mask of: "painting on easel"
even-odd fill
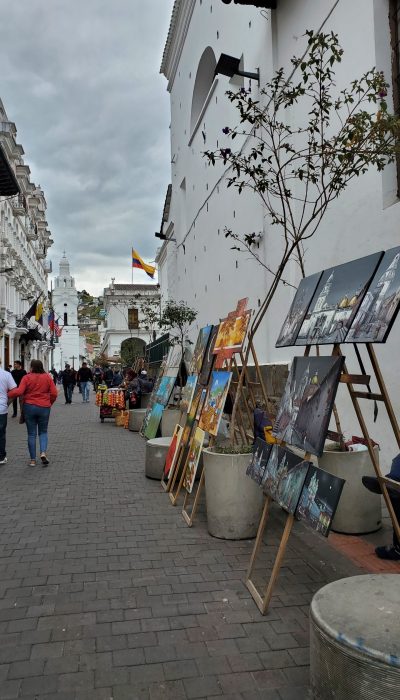
[[[263,491],[268,495],[290,514],[294,514],[299,501],[310,464],[310,462],[306,461],[286,448],[274,445],[271,451],[262,480]]]
[[[239,301],[235,310],[229,313],[226,319],[222,320],[220,324],[214,348],[214,354],[217,355],[215,362],[215,368],[219,368],[223,367],[225,361],[231,359],[234,353],[240,352],[243,346],[251,314],[251,310],[246,310],[248,299],[244,298]]]
[[[313,465],[310,465],[301,496],[296,510],[295,517],[304,521],[315,530],[325,536],[328,536],[345,481],[318,468]]]
[[[286,347],[295,345],[298,334],[303,322],[318,283],[323,273],[319,272],[301,279],[294,298],[287,316],[282,327],[278,338],[276,342],[276,347]]]
[[[199,428],[196,428],[195,432],[190,444],[188,457],[183,484],[184,488],[191,494],[193,487],[195,480],[204,440],[205,436],[205,432]]]
[[[250,464],[247,468],[246,473],[249,476],[259,485],[261,484],[268,460],[273,445],[267,443],[259,437],[255,441],[253,449],[253,453]]]
[[[164,372],[164,376],[172,377],[176,377],[178,375],[180,366],[182,359],[182,350],[180,345],[173,345],[170,349],[167,358]]]
[[[163,404],[155,403],[152,408],[148,422],[146,427],[144,431],[144,436],[149,439],[152,439],[156,437],[157,433],[161,420],[164,409]]]
[[[290,372],[277,414],[273,431],[273,435],[282,441],[318,456],[322,454],[331,415],[342,368],[344,361],[344,357],[328,356],[320,357],[294,357]]]
[[[215,358],[214,351],[215,344],[217,337],[219,329],[219,324],[213,326],[212,332],[211,332],[205,355],[204,356],[202,368],[199,377],[199,382],[204,388],[208,384],[210,376],[211,371],[213,367]]]
[[[346,342],[363,343],[384,343],[387,339],[400,307],[400,246],[386,251],[351,326]]]
[[[212,435],[216,436],[217,434],[230,384],[232,373],[227,371],[213,371],[211,375],[210,387],[200,416],[199,427]]]
[[[202,392],[203,391],[201,386],[197,385],[194,392],[190,408],[187,414],[186,419],[182,441],[183,440],[184,445],[188,442],[196,417]]]
[[[175,386],[176,378],[173,376],[164,376],[161,380],[157,389],[154,394],[156,402],[166,406],[168,403],[174,387]]]
[[[195,374],[197,375],[201,372],[203,361],[207,346],[213,327],[212,325],[208,325],[200,329],[194,350],[192,360],[191,359],[189,374]]]
[[[190,375],[187,379],[186,385],[183,387],[181,400],[180,405],[181,410],[188,412],[190,408],[197,382],[197,375]]]
[[[183,427],[178,424],[175,427],[170,444],[167,455],[164,470],[164,479],[167,480],[174,469],[182,437],[183,431]]]
[[[374,254],[340,265],[325,270],[321,277],[298,335],[296,345],[325,344],[340,343],[344,341],[362,301],[382,256],[382,251]]]

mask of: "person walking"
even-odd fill
[[[65,400],[65,404],[72,404],[72,396],[74,388],[76,384],[76,376],[75,369],[71,368],[69,364],[66,364],[64,370],[62,374],[62,381],[64,392]]]
[[[30,457],[30,466],[36,466],[36,437],[38,432],[39,438],[40,457],[43,467],[47,467],[49,463],[47,456],[48,438],[48,425],[51,406],[55,402],[58,393],[53,380],[50,374],[46,373],[40,360],[32,360],[30,364],[30,373],[23,377],[19,386],[8,393],[9,398],[21,397],[23,401],[23,407],[28,437],[28,446]]]
[[[17,359],[14,363],[14,367],[11,374],[15,382],[17,387],[19,386],[22,379],[26,374],[26,370],[22,368],[22,363]],[[12,416],[13,418],[17,417],[18,398],[14,398],[13,401],[13,412]],[[21,417],[23,414],[20,400],[20,411]]]
[[[86,362],[82,362],[82,367],[78,371],[77,376],[77,380],[80,384],[83,402],[89,402],[89,382],[93,382],[93,375],[91,370],[88,366]]]
[[[0,465],[3,465],[7,463],[6,448],[6,433],[8,413],[8,392],[16,387],[16,384],[11,374],[8,370],[3,370],[0,366]]]

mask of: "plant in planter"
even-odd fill
[[[191,342],[189,338],[189,332],[191,327],[197,316],[197,311],[190,307],[183,301],[177,302],[173,300],[168,300],[163,310],[160,321],[160,326],[169,332],[170,336],[169,341],[171,345],[178,345],[181,350],[182,361],[184,356],[185,348]],[[183,384],[182,369],[182,363],[179,368],[178,379],[179,377],[179,385],[181,388]]]

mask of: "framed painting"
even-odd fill
[[[385,343],[387,339],[400,307],[400,245],[385,252],[351,326],[345,342],[360,343]]]
[[[189,375],[186,384],[183,388],[182,392],[182,396],[180,404],[180,408],[185,411],[189,412],[197,382],[197,375]]]
[[[315,530],[325,536],[328,536],[340,498],[345,481],[313,465],[310,465],[305,481],[302,492],[296,511],[295,515],[297,519],[304,521]]]
[[[302,491],[309,467],[311,463],[303,459],[286,448],[277,445],[273,445],[266,466],[261,483],[263,487],[264,492],[268,495],[286,511],[290,514],[294,514],[296,510]]]
[[[205,432],[199,428],[196,428],[192,439],[190,443],[188,456],[183,483],[184,488],[191,494],[193,487],[195,480],[204,440],[205,436]]]
[[[280,331],[275,347],[285,347],[294,346],[300,329],[302,325],[310,304],[312,298],[322,274],[322,271],[301,279],[289,311]]]
[[[382,256],[382,251],[374,254],[340,265],[328,269],[324,271],[317,286],[305,317],[298,334],[296,345],[327,344],[344,342]]]
[[[212,325],[208,325],[200,329],[194,350],[192,359],[190,364],[189,373],[190,375],[194,374],[199,375],[201,371],[204,357],[209,339],[212,331],[213,327]]]
[[[282,441],[318,456],[322,454],[331,415],[342,368],[345,357],[327,356],[317,357],[298,357],[294,358],[277,414],[272,434]]]
[[[167,481],[173,472],[178,454],[182,438],[183,432],[183,427],[178,424],[175,427],[170,445],[168,451],[165,464],[163,475],[164,480]]]
[[[210,385],[201,414],[199,423],[199,427],[212,435],[216,436],[217,434],[229,388],[232,372],[214,370],[211,374],[211,378]]]
[[[144,431],[144,436],[148,439],[152,439],[156,437],[157,433],[161,420],[163,412],[165,407],[159,403],[155,403],[152,408],[147,424]]]
[[[261,484],[271,450],[272,446],[260,438],[256,438],[253,448],[253,452],[251,460],[246,470],[246,474],[251,478],[259,485]]]

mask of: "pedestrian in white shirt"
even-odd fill
[[[8,413],[8,392],[12,389],[16,388],[16,384],[10,372],[0,368],[0,465],[7,464],[6,449],[6,432]]]

